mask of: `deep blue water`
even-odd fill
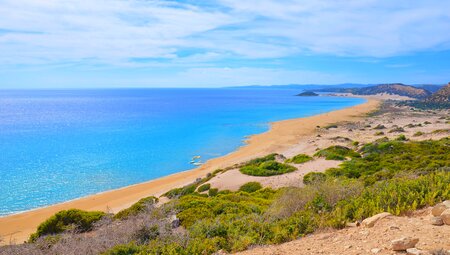
[[[242,145],[245,136],[268,130],[268,122],[313,115],[362,103],[362,99],[338,97],[296,97],[298,90],[251,89],[119,89],[118,90],[0,91],[0,215],[27,210],[145,181],[177,172],[194,168],[189,162],[193,156],[200,155],[205,160],[229,153]]]

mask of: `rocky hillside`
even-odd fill
[[[395,83],[391,84],[383,84],[372,86],[356,88],[328,88],[316,91],[326,92],[349,93],[360,95],[388,94],[395,95],[404,96],[419,99],[423,99],[429,97],[432,93],[422,87],[418,87],[407,85],[400,83]]]
[[[424,89],[398,83],[393,84],[382,84],[364,88],[356,89],[351,93],[362,95],[369,95],[380,94],[384,93],[387,94],[391,94],[410,97],[413,98],[425,98],[431,95],[431,93]]]
[[[448,84],[429,97],[425,99],[425,102],[431,103],[435,103],[439,104],[448,103],[450,102],[450,81]]]
[[[422,100],[406,101],[398,104],[403,105],[405,105],[421,109],[450,109],[450,83],[445,86],[444,86],[439,90],[428,97]]]
[[[431,208],[415,212],[411,215],[407,216],[398,217],[385,213],[381,213],[365,220],[370,224],[351,224],[341,230],[332,230],[322,233],[309,235],[300,239],[279,245],[259,247],[240,253],[238,255],[293,254],[301,254],[308,255],[321,254],[325,255],[338,254],[354,255],[361,254],[375,254],[382,255],[399,254],[446,255],[450,254],[450,243],[448,239],[448,234],[450,230],[450,225],[445,225],[440,217],[436,216],[436,209],[443,207],[442,203],[431,210]]]

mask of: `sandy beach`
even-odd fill
[[[70,201],[0,218],[0,236],[4,244],[11,243],[20,243],[28,239],[29,235],[34,232],[39,224],[52,215],[61,210],[76,208],[86,210],[98,210],[110,212],[116,212],[133,204],[141,198],[152,195],[158,196],[169,190],[192,182],[219,168],[227,167],[260,156],[275,152],[286,152],[299,146],[298,141],[302,138],[313,135],[317,130],[317,126],[324,126],[335,123],[356,121],[362,119],[369,113],[377,109],[381,102],[380,98],[370,97],[367,102],[356,106],[309,117],[281,121],[273,123],[270,130],[264,133],[252,136],[248,139],[248,144],[227,155],[207,161],[204,165],[196,169],[178,173],[154,180],[81,198]]]

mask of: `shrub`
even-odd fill
[[[96,211],[89,212],[76,209],[70,209],[61,211],[52,216],[38,226],[36,233],[31,235],[29,241],[32,242],[36,241],[36,239],[42,236],[56,234],[60,233],[67,230],[74,230],[78,232],[83,232],[90,231],[92,228],[94,223],[101,219],[102,217],[106,215],[104,212]]]
[[[258,158],[251,160],[246,164],[249,165],[256,165],[264,162],[271,161],[275,161],[275,159],[278,154],[274,153],[273,153],[266,156]]]
[[[244,174],[255,176],[269,176],[278,175],[286,173],[295,171],[296,169],[295,167],[285,164],[274,161],[263,161],[265,162],[254,164],[248,164],[240,168],[240,171]]]
[[[139,253],[142,249],[142,247],[136,245],[132,243],[130,244],[118,245],[107,251],[101,254],[104,255],[133,255]]]
[[[430,133],[434,134],[449,133],[450,131],[450,129],[438,129],[433,131]]]
[[[218,190],[217,188],[212,188],[214,189],[209,189],[208,194],[208,196],[212,197],[217,195],[219,191]]]
[[[324,127],[324,128],[328,130],[329,129],[333,128],[337,128],[338,126],[335,124],[331,124]]]
[[[448,149],[450,139],[444,138],[438,141],[405,142],[395,141],[391,141],[384,139],[373,143],[367,144],[360,150],[365,157],[359,158],[354,158],[350,161],[345,162],[338,168],[327,170],[326,173],[331,176],[344,176],[350,178],[358,178],[363,177],[367,185],[371,185],[376,181],[393,178],[399,172],[409,173],[420,172],[430,172],[445,168],[450,166],[450,150]]]
[[[385,129],[386,127],[384,125],[378,124],[377,126],[372,129],[377,129],[377,130],[381,129]]]
[[[380,131],[379,131],[374,134],[377,136],[384,135],[384,132]]]
[[[413,136],[416,137],[424,135],[424,132],[419,131],[415,133],[414,132]]]
[[[322,182],[326,180],[326,174],[319,172],[309,172],[311,173],[307,173],[303,178],[303,182],[305,185],[314,184],[320,182]]]
[[[141,199],[130,207],[122,210],[117,213],[114,217],[116,219],[123,219],[132,216],[134,216],[147,210],[149,206],[153,205],[159,201],[158,198],[154,197],[155,196],[152,196]]]
[[[198,192],[202,192],[206,191],[210,189],[211,185],[208,183],[209,184],[204,184],[199,187],[198,188]]]
[[[403,135],[398,136],[396,139],[398,141],[407,141],[408,140],[405,135],[401,134]]]
[[[291,158],[286,160],[285,162],[288,163],[300,164],[312,160],[312,157],[308,156],[310,155],[303,154],[299,154]]]
[[[251,193],[252,193],[258,190],[262,189],[262,185],[258,182],[248,182],[240,187],[239,190],[240,191]]]
[[[394,128],[390,130],[389,129],[389,133],[394,133],[405,132],[404,128],[400,127],[396,127]]]
[[[195,183],[179,188],[175,188],[169,191],[162,195],[170,198],[175,198],[190,194],[194,193],[197,187],[197,184]]]
[[[314,154],[314,156],[319,157],[325,157],[325,159],[330,160],[343,160],[347,157],[354,158],[360,157],[360,154],[346,147],[337,145],[335,146],[331,146],[325,149],[319,151]]]

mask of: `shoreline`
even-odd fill
[[[256,157],[283,150],[295,145],[299,138],[313,134],[316,130],[316,126],[323,126],[344,121],[354,121],[377,109],[382,100],[374,97],[364,97],[367,102],[350,107],[308,117],[284,120],[271,123],[269,130],[263,133],[250,136],[245,145],[230,153],[220,157],[211,159],[201,166],[197,168],[173,174],[149,181],[95,194],[56,204],[6,216],[0,217],[0,236],[4,242],[20,243],[28,239],[29,235],[34,232],[39,224],[58,211],[73,208],[85,210],[100,210],[114,213],[130,206],[141,198],[153,195],[158,196],[173,188],[185,185],[205,176],[216,169],[233,165]]]

